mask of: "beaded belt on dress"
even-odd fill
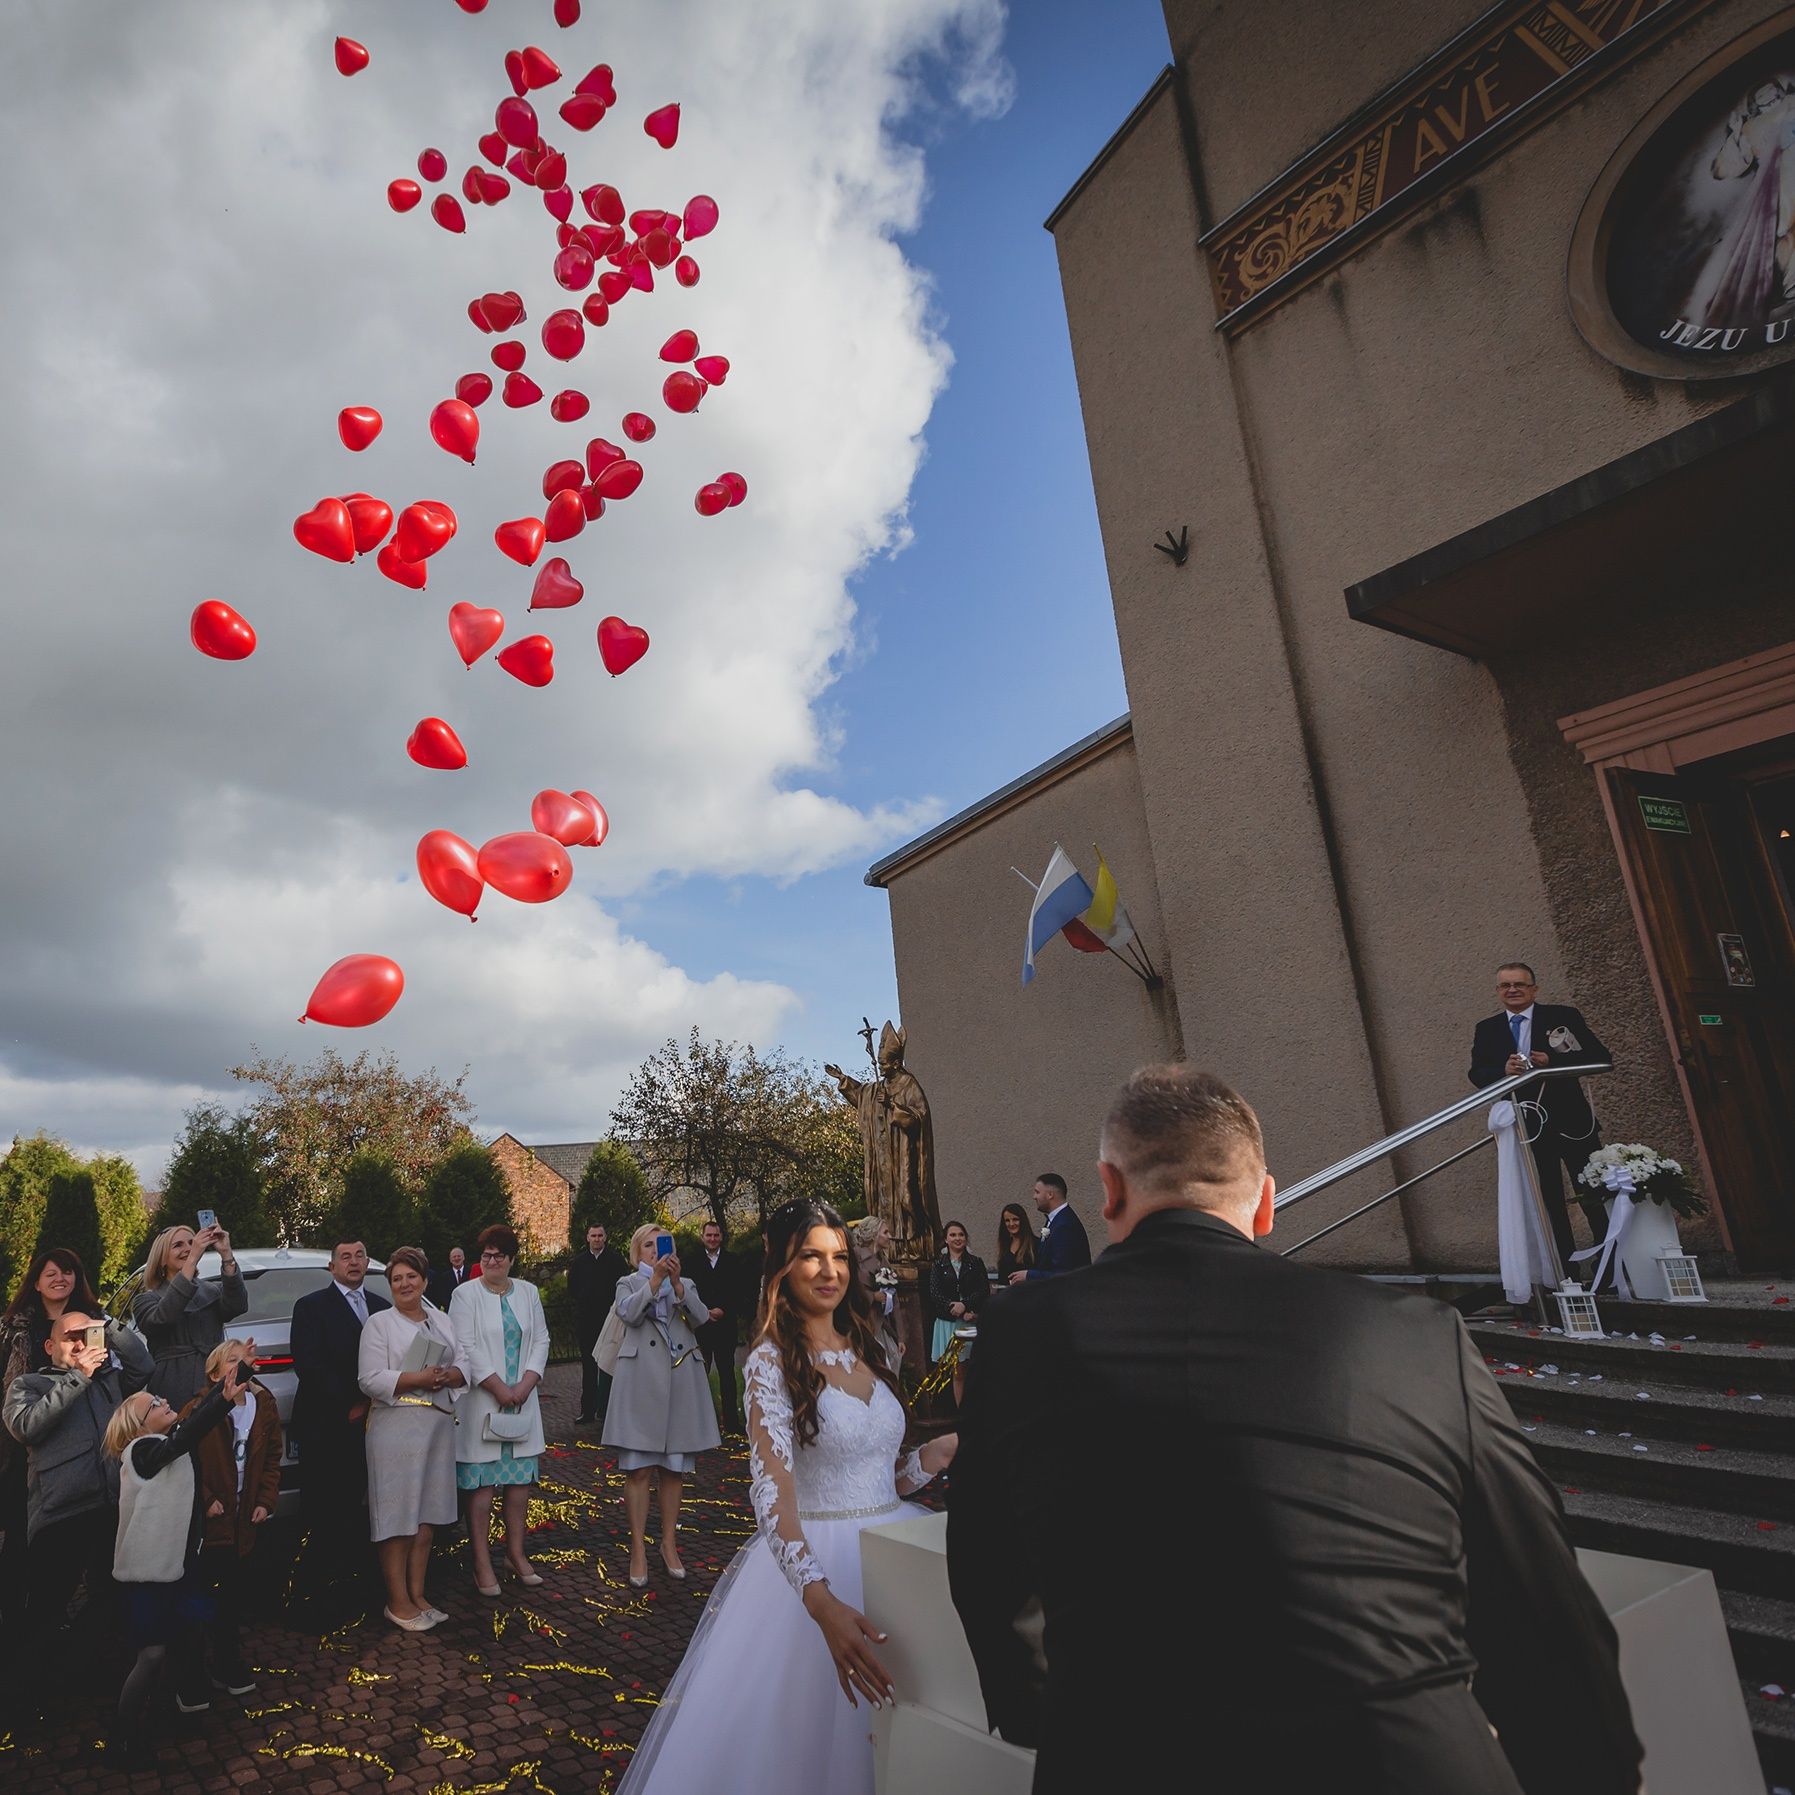
[[[894,1500],[890,1503],[828,1511],[810,1511],[800,1510],[798,1517],[801,1521],[837,1521],[859,1519],[896,1512],[904,1506],[901,1501]]]

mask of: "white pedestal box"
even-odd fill
[[[1618,1634],[1621,1673],[1630,1700],[1635,1728],[1645,1746],[1644,1783],[1651,1795],[1760,1795],[1764,1785],[1711,1571],[1596,1551],[1578,1550],[1578,1561]]]
[[[897,1690],[897,1703],[873,1714],[877,1795],[1030,1795],[1035,1753],[1008,1744],[989,1732],[975,1666],[951,1601],[946,1562],[946,1515],[919,1511],[912,1516],[863,1531],[861,1538],[865,1614],[890,1640],[875,1648]]]
[[[897,1703],[873,1715],[877,1795],[1029,1795],[1035,1755],[988,1734],[976,1670],[952,1605],[945,1557],[946,1515],[919,1512],[861,1534],[865,1614],[890,1640],[876,1649],[896,1685]],[[1643,1776],[1650,1795],[1761,1795],[1763,1782],[1711,1572],[1602,1552],[1579,1551],[1578,1560],[1618,1634],[1621,1672],[1646,1754]],[[1114,1716],[1118,1737],[1126,1735],[1127,1716]]]

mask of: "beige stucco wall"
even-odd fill
[[[1167,950],[1132,748],[1123,744],[891,878],[888,888],[908,1065],[925,1087],[932,1109],[941,1213],[966,1221],[980,1255],[991,1253],[1002,1203],[1028,1200],[1034,1178],[1044,1170],[1060,1171],[1097,1250],[1104,1244],[1095,1168],[1098,1125],[1117,1086],[1138,1065],[1175,1056],[1178,1044],[1171,989],[1178,973]],[[1010,869],[1013,864],[1038,879],[1056,839],[1090,876],[1094,841],[1114,871],[1124,900],[1168,987],[1155,995],[1113,957],[1079,954],[1057,938],[1037,959],[1037,977],[1025,990],[1020,979],[1029,894]]]
[[[1101,165],[1055,229],[1154,854],[1192,1048],[1234,1077],[1264,1112],[1275,1170],[1287,1181],[1462,1093],[1471,1022],[1493,1008],[1491,967],[1509,954],[1532,960],[1548,994],[1579,1002],[1627,1060],[1598,1098],[1611,1126],[1686,1147],[1687,1131],[1591,777],[1554,736],[1557,715],[1731,657],[1778,627],[1767,605],[1697,639],[1672,627],[1632,637],[1619,657],[1594,637],[1538,674],[1493,670],[1349,620],[1343,588],[1679,427],[1736,393],[1625,376],[1582,344],[1564,304],[1565,252],[1585,193],[1622,137],[1684,71],[1777,8],[1734,0],[1700,15],[1231,343],[1220,337],[1196,236],[1483,9],[1394,4],[1342,33],[1326,0],[1265,11],[1167,0],[1168,25],[1187,86],[1199,165],[1194,185],[1170,88]],[[1486,1169],[1478,1162],[1424,1195],[1338,1236],[1348,1261],[1488,1266],[1495,1256]],[[1189,522],[1191,563],[1174,570],[1150,543]]]

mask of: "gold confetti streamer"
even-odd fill
[[[469,1744],[450,1735],[434,1731],[421,1722],[414,1722],[415,1727],[420,1737],[426,1745],[454,1759],[473,1759],[477,1753]]]
[[[365,1686],[394,1681],[394,1677],[390,1674],[370,1672],[359,1667],[352,1667],[347,1674],[347,1681],[352,1686]]]
[[[549,1662],[524,1664],[518,1667],[515,1672],[508,1674],[525,1675],[549,1672],[563,1672],[576,1675],[602,1678],[613,1681],[613,1673],[606,1667],[574,1663],[565,1659]]]
[[[312,1741],[295,1740],[293,1744],[283,1749],[277,1748],[276,1743],[289,1729],[280,1729],[271,1738],[268,1744],[258,1749],[258,1754],[290,1761],[297,1758],[323,1757],[369,1764],[390,1780],[395,1773],[391,1765],[377,1755],[345,1746]]]

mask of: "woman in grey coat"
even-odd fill
[[[216,1224],[197,1232],[182,1225],[162,1231],[151,1244],[141,1289],[132,1301],[133,1322],[149,1346],[155,1364],[148,1391],[164,1397],[177,1413],[208,1386],[203,1370],[209,1354],[223,1341],[226,1323],[248,1311],[248,1295],[225,1228]],[[203,1253],[215,1248],[221,1257],[221,1278],[195,1277]]]
[[[694,1328],[709,1320],[709,1309],[680,1275],[680,1262],[674,1254],[653,1257],[658,1225],[648,1224],[637,1230],[629,1244],[633,1273],[618,1282],[615,1308],[624,1328],[602,1440],[618,1450],[617,1468],[625,1474],[625,1506],[631,1534],[629,1581],[637,1589],[648,1583],[646,1537],[650,1474],[658,1471],[662,1559],[671,1578],[684,1580],[686,1573],[677,1548],[677,1524],[684,1477],[694,1466],[696,1452],[721,1444],[716,1414]]]

